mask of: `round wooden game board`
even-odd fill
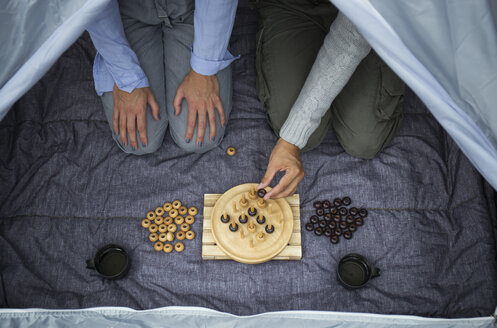
[[[259,197],[255,199],[249,199],[248,194],[252,188],[258,185],[253,183],[249,183],[236,186],[225,192],[217,201],[213,209],[211,217],[213,237],[219,247],[230,257],[239,262],[251,264],[260,263],[270,260],[277,255],[287,246],[293,231],[293,214],[289,204],[285,199],[267,200],[266,208],[260,208],[257,204]],[[256,219],[259,214],[263,214],[266,218],[266,224],[257,224]],[[242,225],[238,219],[243,212],[248,216],[248,222]],[[257,210],[257,216],[252,216],[248,215],[248,210],[252,204]],[[243,194],[249,203],[248,207],[243,207],[239,204]],[[230,222],[224,223],[220,220],[224,212],[230,216]],[[230,231],[229,227],[232,221],[238,224],[238,230],[235,232]],[[265,232],[265,228],[268,223],[274,225],[274,232],[270,233]],[[249,232],[248,227],[251,221],[256,225],[256,232]],[[256,237],[260,232],[264,233],[264,239],[260,240]],[[237,213],[234,213],[233,202],[236,202]],[[271,205],[271,213],[268,213],[269,205]]]

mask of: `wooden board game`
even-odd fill
[[[301,246],[299,196],[297,195],[281,199],[264,201],[254,193],[257,184],[248,183],[234,187],[223,194],[204,194],[204,212],[202,246],[202,258],[206,260],[223,259],[232,259],[244,263],[261,263],[272,259],[283,260],[299,260],[302,256]]]

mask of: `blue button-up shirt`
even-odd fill
[[[98,15],[93,23],[87,28],[97,51],[94,63],[93,72],[97,94],[101,95],[105,92],[112,91],[114,83],[122,90],[130,93],[133,89],[149,86],[149,82],[140,66],[136,55],[129,45],[125,35],[119,11],[117,0],[111,0],[108,6]],[[203,75],[213,75],[226,67],[236,58],[227,49],[234,21],[238,0],[217,0],[213,1],[201,0],[196,0],[194,16],[194,36],[190,64],[194,71]]]

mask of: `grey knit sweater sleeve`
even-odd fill
[[[352,23],[345,15],[339,13],[326,36],[315,61],[302,89],[288,116],[280,132],[280,137],[302,149],[307,143],[310,136],[318,127],[322,118],[335,98],[346,84],[363,58],[368,54],[371,49],[369,45]]]

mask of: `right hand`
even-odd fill
[[[278,171],[285,171],[285,174],[276,186],[266,193],[263,199],[274,199],[291,196],[296,192],[298,185],[305,175],[300,156],[300,149],[296,146],[280,138],[271,153],[267,169],[264,177],[261,182],[257,187],[257,189],[264,188],[269,185]]]
[[[147,104],[150,105],[152,115],[155,120],[159,120],[159,106],[150,88],[148,87],[134,89],[131,93],[121,90],[114,83],[113,94],[114,103],[113,118],[113,129],[117,135],[120,135],[121,143],[127,147],[127,137],[129,134],[130,144],[136,150],[138,146],[136,135],[136,126],[140,136],[140,141],[146,146],[148,146],[146,123],[146,116]]]

